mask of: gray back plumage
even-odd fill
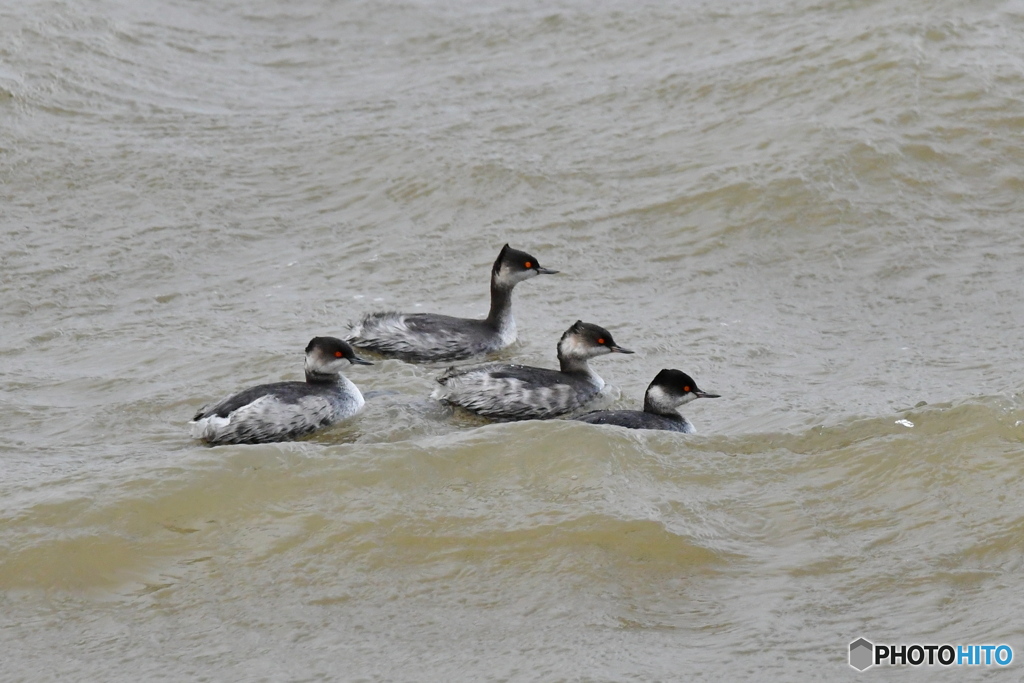
[[[369,314],[353,327],[348,339],[353,345],[383,355],[409,361],[432,361],[445,362],[478,356],[503,348],[502,340],[497,330],[485,321],[429,313],[405,314],[391,311]]]
[[[256,386],[233,395],[213,405],[199,410],[193,419],[193,436],[213,445],[233,443],[266,443],[296,439],[358,413],[363,404],[363,398],[357,388],[344,377],[339,376],[339,381],[330,383],[285,382]]]
[[[451,368],[437,380],[446,389],[435,392],[435,397],[488,417],[513,420],[549,418],[576,410],[596,395],[604,384],[591,373],[570,373],[528,366],[494,363],[466,368]]]
[[[350,326],[348,341],[355,346],[386,356],[399,358],[407,361],[444,362],[481,356],[505,348],[516,339],[517,332],[512,310],[512,292],[517,283],[541,274],[548,274],[557,272],[539,266],[535,257],[525,252],[513,249],[505,244],[491,268],[490,287],[491,304],[487,318],[483,320],[469,319],[430,313],[407,314],[390,311],[369,314]]]
[[[573,419],[592,424],[614,425],[634,429],[664,430],[687,433],[695,433],[695,428],[686,418],[680,415],[670,416],[632,410],[606,410],[604,411],[596,411],[579,416]]]

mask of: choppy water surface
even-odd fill
[[[12,2],[0,10],[0,433],[0,630],[5,680],[524,680],[823,679],[858,675],[845,663],[848,642],[1009,643],[1024,658],[1022,325],[1024,144],[1024,6],[1020,3],[764,2],[702,3],[242,2]],[[188,440],[186,422],[199,405],[252,383],[300,378],[305,342],[368,310],[390,308],[484,315],[488,267],[506,240],[564,273],[516,288],[520,341],[502,357],[553,366],[556,339],[577,318],[604,325],[637,354],[593,363],[610,385],[601,405],[634,408],[659,369],[678,366],[724,398],[687,406],[697,437],[599,428],[561,421],[494,425],[445,412],[427,399],[440,368],[386,361],[348,373],[372,397],[362,417],[300,443],[207,449]],[[910,671],[872,670],[881,679],[914,676]]]

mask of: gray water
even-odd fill
[[[1003,677],[1020,678],[1022,589],[1024,397],[1021,393],[1024,253],[1024,3],[902,2],[352,2],[61,0],[0,6],[0,596],[2,680],[717,680],[926,679],[938,671],[877,668],[860,675],[847,665],[848,643],[1009,643],[1018,655]],[[636,355],[594,361],[609,388],[593,407],[635,408],[660,368],[680,368],[723,398],[685,407],[699,435],[634,432],[561,421],[498,424],[446,411],[428,398],[442,367],[385,361],[347,373],[371,397],[362,416],[299,443],[207,449],[188,439],[187,422],[200,405],[252,384],[302,377],[302,350],[313,335],[344,333],[347,321],[380,308],[484,316],[489,266],[506,241],[563,273],[519,285],[514,296],[521,339],[499,357],[551,368],[559,335],[577,318],[605,326]],[[996,677],[999,667],[956,667],[959,678]]]

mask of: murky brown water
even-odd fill
[[[122,0],[10,3],[0,10],[0,433],[0,642],[4,680],[820,680],[849,676],[914,677],[907,669],[855,673],[846,662],[848,642],[1008,643],[1023,655],[1024,397],[1021,393],[1024,259],[1024,6],[1020,3],[829,2],[615,3],[128,2]],[[634,408],[659,369],[678,366],[724,398],[688,406],[697,437],[607,429],[560,421],[494,425],[441,411],[428,397],[441,368],[386,361],[348,374],[371,397],[362,416],[303,443],[206,449],[188,440],[187,421],[199,405],[250,384],[300,377],[304,344],[368,310],[391,308],[483,316],[489,265],[506,240],[563,272],[516,288],[520,340],[504,357],[551,367],[556,339],[577,318],[604,325],[637,354],[594,362],[610,388],[600,404]],[[997,670],[975,667],[959,674],[981,679]]]

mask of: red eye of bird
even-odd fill
[[[334,355],[338,358],[344,357],[343,356],[343,352],[341,351],[336,351]]]
[[[530,261],[528,261],[524,263],[524,267],[528,269],[532,268],[532,262]]]
[[[604,338],[600,338],[596,341],[600,344],[605,344],[605,340]]]
[[[684,386],[684,393],[689,393],[690,391],[690,387],[688,386]]]

